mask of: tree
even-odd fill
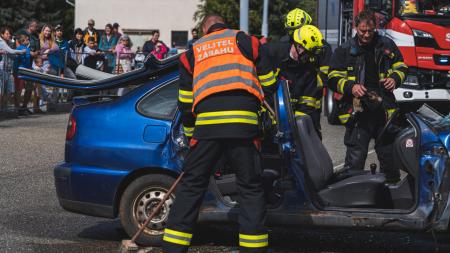
[[[317,0],[305,0],[301,1],[295,0],[270,0],[269,11],[269,36],[277,38],[285,35],[284,22],[285,15],[291,10],[297,7],[307,11],[312,17],[315,22],[316,18],[316,10]],[[224,17],[225,20],[228,25],[233,28],[239,28],[239,0],[201,0],[197,10],[194,15],[194,19],[198,24],[208,13],[216,13]],[[250,0],[249,5],[249,32],[258,36],[261,32],[263,5],[263,0]]]
[[[27,23],[32,19],[36,19],[42,27],[43,24],[49,24],[53,26],[60,24],[65,28],[65,37],[71,37],[73,33],[74,13],[73,7],[69,6],[65,1],[57,0],[0,0],[0,26],[9,26],[14,32],[26,26]]]

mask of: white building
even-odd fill
[[[174,42],[177,46],[182,47],[186,46],[187,40],[192,38],[190,31],[195,25],[193,17],[200,0],[102,0],[75,0],[75,27],[79,27],[83,29],[87,26],[87,21],[91,18],[95,20],[95,29],[103,30],[107,23],[119,23],[122,32],[130,35],[132,41],[134,45],[133,48],[142,47],[145,41],[151,37],[151,33],[156,30],[160,31],[160,39],[171,48]]]

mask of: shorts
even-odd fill
[[[25,80],[18,78],[19,77],[14,77],[14,82],[15,90],[17,91],[25,89]]]

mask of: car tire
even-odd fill
[[[324,100],[325,113],[327,120],[330,125],[339,125],[341,124],[338,117],[338,112],[336,102],[334,99],[333,95],[334,94],[330,91],[326,93],[325,102]]]
[[[119,216],[123,227],[128,235],[131,237],[136,233],[147,218],[152,208],[156,207],[161,200],[175,181],[175,179],[166,175],[154,174],[150,174],[138,178],[129,185],[121,196],[119,211]],[[175,198],[175,194],[171,194],[171,198],[167,199],[161,210],[138,238],[136,241],[139,245],[146,246],[160,246],[161,244],[163,235],[169,212]]]

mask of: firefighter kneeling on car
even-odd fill
[[[369,143],[372,138],[377,138],[388,120],[397,109],[395,98],[393,90],[401,84],[405,78],[407,67],[403,61],[403,57],[397,47],[391,39],[380,35],[375,30],[376,22],[375,15],[370,10],[364,10],[355,17],[356,36],[337,48],[334,53],[330,64],[328,85],[330,89],[343,95],[342,99],[338,104],[340,121],[346,125],[346,130],[344,140],[347,150],[345,159],[344,172],[349,172],[353,170],[363,170],[367,156]],[[387,181],[399,181],[399,171],[394,169],[393,163],[392,140],[385,140],[374,145],[380,164],[380,171],[386,174]]]
[[[259,111],[264,98],[264,92],[271,93],[276,89],[276,77],[269,60],[260,46],[258,39],[247,35],[243,32],[227,28],[222,17],[215,15],[209,15],[202,21],[202,30],[205,35],[194,43],[192,48],[180,56],[180,73],[179,106],[182,112],[182,119],[185,135],[190,138],[190,149],[185,161],[183,170],[185,174],[176,190],[176,200],[171,209],[163,240],[163,251],[167,253],[187,252],[192,238],[201,203],[209,182],[210,175],[220,157],[225,154],[236,171],[237,185],[239,193],[239,240],[240,252],[265,252],[268,245],[268,235],[264,225],[266,214],[265,202],[261,179],[262,171],[257,139],[259,130]]]

